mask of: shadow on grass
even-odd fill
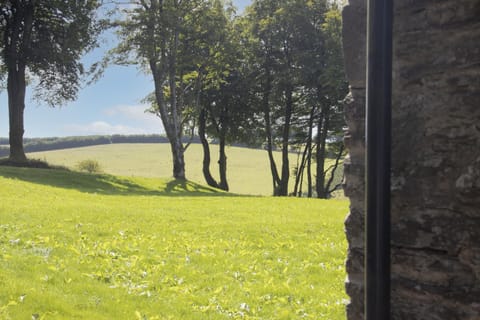
[[[128,195],[161,196],[235,196],[230,194],[192,182],[183,180],[144,179],[148,182],[148,187],[129,179],[103,174],[92,174],[76,172],[63,169],[46,169],[3,166],[0,167],[0,176],[5,178],[22,180],[28,182],[67,189],[72,189],[87,193],[93,193],[107,195]],[[140,182],[144,178],[139,178]]]

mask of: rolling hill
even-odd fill
[[[79,148],[30,153],[29,157],[47,161],[52,164],[74,168],[80,161],[89,159],[98,161],[106,173],[124,176],[165,177],[171,177],[172,164],[169,144],[145,144],[113,144],[92,146]],[[270,170],[267,155],[264,150],[239,147],[227,147],[228,167],[227,173],[231,192],[240,194],[261,195],[272,195],[272,187]],[[194,182],[205,184],[202,172],[202,155],[201,144],[192,144],[185,153],[187,179]],[[218,171],[215,158],[219,146],[211,145],[212,159],[211,171],[215,175]],[[295,167],[297,160],[297,154],[291,154],[290,158],[291,168]],[[336,180],[341,180],[343,169],[339,168]],[[275,156],[280,161],[280,153],[276,152]],[[294,178],[290,178],[292,190]]]

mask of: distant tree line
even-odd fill
[[[30,138],[24,138],[24,147],[25,153],[65,149],[108,144],[133,143],[168,143],[168,138],[163,135],[99,135],[95,136],[85,136],[63,137]],[[8,138],[0,138],[0,157],[5,157],[9,155],[9,142]],[[192,142],[199,143],[199,138],[194,138]]]
[[[40,99],[54,106],[75,98],[82,79],[110,64],[135,65],[151,74],[155,90],[145,99],[151,106],[148,111],[160,117],[171,149],[174,178],[186,179],[184,152],[196,136],[203,147],[203,172],[206,183],[228,191],[227,158],[226,146],[236,143],[259,146],[265,149],[272,177],[272,194],[279,196],[293,195],[326,198],[339,186],[334,177],[344,154],[343,143],[340,138],[344,124],[341,99],[346,95],[347,87],[343,67],[341,40],[341,13],[335,1],[323,0],[253,0],[243,15],[238,15],[230,1],[214,0],[133,0],[126,2],[109,2],[110,15],[100,14],[103,2],[99,0],[57,2],[53,1],[18,0],[2,2],[0,6],[1,57],[0,74],[6,75],[10,115],[10,160],[26,161],[23,145],[23,116],[27,69]],[[115,29],[119,43],[96,68],[85,70],[79,58],[98,44],[97,35],[108,26]],[[218,174],[212,174],[210,144],[213,140],[218,143]],[[298,156],[294,172],[289,168],[293,150]],[[274,149],[282,153],[279,161],[274,155]],[[295,188],[289,190],[292,177]]]

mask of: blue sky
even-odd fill
[[[143,112],[148,106],[142,105],[141,100],[154,89],[151,76],[143,73],[134,66],[127,67],[111,66],[106,71],[104,75],[98,82],[84,88],[79,92],[78,99],[59,108],[51,108],[32,100],[27,87],[27,94],[25,114],[25,137],[43,137],[89,135],[120,134],[159,134],[163,133],[161,121],[157,116]],[[0,97],[0,137],[8,137],[8,102],[6,92],[1,92]],[[233,0],[234,5],[241,10],[251,2],[251,0]],[[98,50],[90,56],[100,56],[102,50]],[[112,46],[114,39],[110,39]]]

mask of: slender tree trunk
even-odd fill
[[[307,164],[307,173],[308,193],[308,197],[311,198],[313,197],[313,190],[312,171],[311,169],[312,165],[312,143],[310,142],[308,153]]]
[[[302,156],[301,164],[297,173],[295,187],[294,194],[298,197],[302,197],[303,193],[303,187],[304,173],[306,161],[307,153],[307,147],[305,146]]]
[[[336,169],[337,169],[343,154],[344,149],[344,145],[343,142],[340,146],[340,147],[339,151],[336,157],[334,165],[332,167],[329,179],[325,186],[325,192],[327,197],[341,185],[341,183],[336,185],[332,188],[331,186],[334,180],[335,176]]]
[[[313,131],[314,119],[316,108],[314,105],[311,109],[309,117],[308,126],[307,147],[306,145],[307,153],[307,173],[308,193],[308,197],[311,198],[312,196],[313,191],[312,184],[312,174],[311,170],[312,156],[312,141]]]
[[[312,175],[311,171],[312,153],[312,138],[313,134],[314,116],[317,107],[313,106],[310,111],[308,122],[308,134],[305,143],[305,147],[302,154],[302,158],[300,164],[296,166],[298,167],[295,182],[294,190],[293,194],[296,196],[301,197],[302,193],[302,188],[304,176],[305,168],[307,169],[308,197],[312,197],[312,190],[313,192],[312,183]]]
[[[229,127],[228,106],[228,99],[222,103],[222,112],[221,110],[219,125],[217,126],[219,139],[219,158],[218,162],[219,166],[220,186],[221,190],[229,191],[229,187],[227,179],[227,167],[226,144],[227,128]]]
[[[225,149],[226,145],[226,134],[224,129],[223,128],[220,130],[219,141],[219,158],[218,165],[219,163],[220,185],[220,189],[227,191],[229,190],[229,187],[227,179],[227,158]]]
[[[300,176],[300,180],[298,193],[298,197],[302,197],[303,195],[303,183],[304,179],[303,170],[302,171],[302,175]],[[303,164],[303,169],[305,165],[306,164]]]
[[[293,89],[290,84],[285,91],[286,102],[285,107],[285,122],[283,127],[282,140],[282,172],[280,184],[278,187],[278,196],[288,196],[288,187],[290,171],[289,168],[289,140],[290,132],[291,120],[293,109]]]
[[[293,194],[296,196],[300,197],[301,195],[301,185],[300,187],[301,178],[303,177],[304,169],[306,161],[307,153],[307,146],[305,146],[304,150],[302,153],[302,157],[300,162],[299,164],[297,159],[297,171],[294,188]]]
[[[9,67],[7,85],[8,96],[9,116],[9,125],[10,127],[9,132],[10,154],[9,159],[14,162],[26,162],[27,160],[24,150],[23,144],[24,126],[25,92],[26,94],[25,65],[17,64],[13,67]]]
[[[270,98],[272,83],[271,75],[269,70],[267,67],[266,72],[266,81],[263,94],[263,102],[262,100],[264,115],[265,127],[265,131],[267,142],[267,150],[272,178],[273,194],[278,196],[278,187],[280,183],[280,179],[279,175],[273,154],[273,138],[270,111]]]
[[[324,170],[326,153],[326,140],[328,132],[329,114],[329,107],[326,105],[321,105],[321,111],[320,116],[318,120],[317,127],[317,139],[316,143],[317,147],[316,154],[317,165],[316,172],[316,185],[317,197],[323,199],[327,198],[327,194],[325,190],[325,174]]]
[[[215,188],[220,188],[219,184],[218,184],[211,174],[210,169],[211,156],[210,151],[208,140],[207,140],[205,131],[206,127],[206,111],[202,108],[199,115],[199,137],[202,145],[203,151],[203,158],[202,171],[205,179],[208,185]]]

